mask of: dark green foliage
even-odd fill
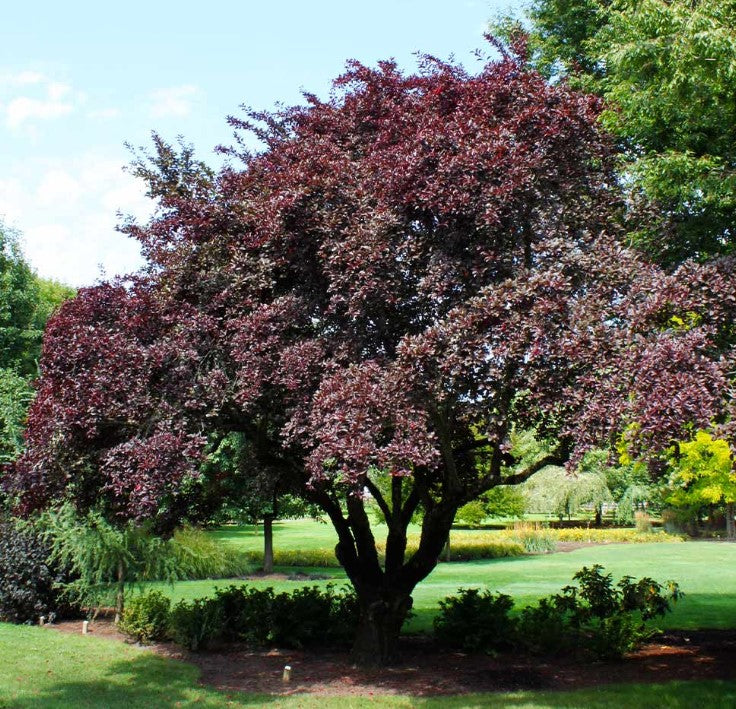
[[[160,640],[165,637],[169,622],[170,600],[159,591],[153,590],[129,600],[124,610],[119,628],[128,635],[143,643]]]
[[[565,76],[570,83],[601,94],[609,107],[602,120],[618,139],[622,152],[624,181],[630,188],[632,241],[650,253],[654,259],[670,267],[691,257],[702,258],[734,251],[733,223],[736,212],[736,181],[733,168],[736,158],[736,105],[733,100],[736,77],[734,70],[736,7],[731,0],[700,2],[677,0],[532,0],[527,14],[528,60],[549,76]],[[518,33],[520,24],[506,19],[494,29],[509,42]]]
[[[189,603],[181,601],[172,608],[169,618],[169,631],[172,637],[176,642],[190,650],[195,651],[206,649],[212,641],[221,635],[223,627],[223,609],[217,599],[196,599]]]
[[[225,589],[216,589],[216,599],[222,609],[223,619],[223,639],[227,641],[242,641],[255,646],[265,645],[270,640],[271,630],[271,621],[275,595],[272,588],[258,589],[252,587],[232,585]]]
[[[573,637],[569,630],[569,620],[565,605],[561,596],[557,595],[541,599],[537,606],[526,606],[518,618],[517,630],[519,643],[528,650],[533,653],[559,652],[569,650],[573,641]]]
[[[175,640],[193,650],[202,649],[215,638],[228,642],[244,642],[255,647],[271,645],[296,648],[347,643],[351,640],[359,615],[359,606],[354,592],[346,588],[337,594],[330,584],[324,589],[315,586],[299,588],[290,593],[275,593],[272,588],[259,589],[232,585],[224,589],[217,589],[213,599],[198,599],[189,604],[181,602],[172,609],[170,622],[171,632]]]
[[[614,585],[611,574],[603,574],[600,564],[590,568],[584,567],[573,577],[580,585],[565,587],[561,593],[541,600],[538,607],[526,607],[519,618],[518,637],[520,642],[533,652],[548,652],[574,648],[586,650],[599,659],[619,658],[635,649],[653,633],[644,622],[664,615],[681,595],[678,585],[670,581],[665,587],[647,576],[637,581],[627,576]]]
[[[513,644],[514,622],[509,616],[509,612],[513,606],[513,598],[504,594],[493,594],[487,590],[482,592],[477,589],[459,589],[458,595],[448,597],[439,603],[441,611],[434,621],[435,634],[440,641],[446,645],[472,651],[490,651],[508,648]]]
[[[26,379],[37,375],[37,363],[40,357],[43,332],[47,320],[59,304],[74,295],[74,290],[56,282],[38,278],[24,258],[19,243],[18,235],[0,222],[0,368],[10,369]]]
[[[69,581],[68,574],[58,565],[48,561],[49,547],[30,525],[18,526],[10,521],[0,522],[0,620],[17,623],[24,622],[36,622],[41,615],[48,617],[53,614],[58,617],[68,615],[74,611],[74,607],[62,599],[59,584]]]
[[[20,454],[23,444],[23,435],[28,407],[33,395],[33,389],[29,382],[11,369],[0,367],[0,465],[11,462]]]

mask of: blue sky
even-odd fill
[[[40,274],[77,286],[93,283],[103,270],[108,275],[128,272],[141,265],[136,244],[115,231],[118,211],[145,219],[150,210],[141,186],[121,169],[131,159],[123,144],[147,145],[153,129],[172,141],[179,134],[195,145],[200,158],[217,166],[214,146],[231,141],[225,116],[238,113],[241,103],[261,109],[300,102],[303,89],[326,97],[332,79],[341,73],[349,57],[371,64],[381,59],[395,58],[403,68],[413,69],[417,50],[445,58],[452,55],[470,69],[479,64],[473,50],[487,47],[482,38],[488,20],[501,10],[520,5],[506,0],[376,0],[359,3],[326,0],[257,2],[217,0],[190,2],[128,0],[122,3],[40,0],[4,4],[0,60],[0,219],[20,231],[26,257]]]

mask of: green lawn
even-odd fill
[[[571,581],[572,575],[583,566],[600,563],[617,578],[627,574],[636,577],[647,575],[661,581],[672,579],[678,582],[686,596],[661,623],[664,627],[688,629],[699,628],[736,628],[736,544],[708,542],[615,544],[586,547],[571,552],[506,559],[465,562],[441,563],[414,592],[415,616],[407,625],[408,633],[429,630],[439,600],[455,592],[459,587],[486,586],[493,590],[510,594],[520,606],[535,602],[538,598],[558,591]],[[307,520],[278,523],[275,533],[275,544],[285,549],[322,548],[334,544],[335,537],[331,526]],[[278,590],[287,590],[306,583],[344,583],[345,575],[339,568],[276,568],[289,575],[297,570],[330,577],[330,581],[251,581],[252,586],[273,586]],[[178,583],[175,587],[159,586],[175,600],[211,595],[215,585],[223,586],[232,582],[204,580]],[[259,548],[263,541],[253,527],[231,527],[211,533],[224,542],[246,549]],[[464,534],[464,530],[453,530],[454,539]]]
[[[273,707],[277,709],[348,709],[367,706],[393,708],[417,707],[431,709],[443,707],[472,709],[478,707],[529,709],[619,708],[623,707],[684,709],[696,706],[724,709],[736,706],[736,682],[676,682],[664,684],[613,686],[573,692],[519,692],[430,699],[401,696],[360,698],[295,695],[284,698],[219,691],[198,685],[198,669],[192,665],[158,656],[150,652],[114,641],[86,636],[73,636],[42,628],[0,624],[0,708],[59,709],[96,707],[108,709],[126,709],[160,707],[204,707],[211,709],[230,707]]]

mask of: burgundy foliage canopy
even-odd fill
[[[56,315],[46,338],[39,391],[29,422],[28,449],[10,482],[27,509],[70,494],[84,506],[103,501],[115,515],[176,520],[186,513],[208,437],[225,430],[245,433],[260,467],[293,475],[333,522],[339,536],[337,554],[360,595],[366,620],[388,644],[406,614],[412,588],[434,568],[458,507],[496,484],[520,482],[547,463],[566,461],[585,447],[612,439],[634,420],[632,445],[656,451],[693,426],[725,420],[723,338],[734,317],[733,263],[686,265],[672,275],[659,271],[620,246],[610,142],[597,128],[598,99],[549,83],[508,55],[472,76],[457,66],[426,59],[419,74],[404,76],[388,61],[373,69],[352,63],[326,102],[308,96],[308,106],[231,120],[237,135],[254,130],[266,147],[252,154],[240,143],[228,151],[234,165],[215,176],[191,157],[156,140],[156,154],[137,168],[160,207],[149,225],[127,227],[142,245],[150,266],[131,281],[88,288]],[[552,442],[547,456],[521,464],[510,455],[509,438],[514,427],[532,428]],[[378,501],[389,527],[385,563],[380,565],[365,505],[367,490]],[[420,550],[405,559],[407,524],[419,506],[424,512]]]

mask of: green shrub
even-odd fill
[[[640,646],[654,632],[646,626],[646,622],[669,611],[671,602],[675,602],[681,595],[677,584],[670,582],[664,587],[647,576],[637,581],[625,576],[614,586],[611,574],[603,574],[600,564],[590,568],[584,567],[573,577],[580,585],[565,587],[561,593],[541,600],[537,607],[527,607],[521,613],[518,624],[518,641],[534,652],[540,652],[576,648],[586,650],[599,659],[619,658]]]
[[[213,599],[198,599],[190,604],[180,603],[171,611],[171,631],[176,641],[194,650],[205,647],[207,642],[217,637],[227,642],[240,641],[255,646],[274,645],[297,648],[317,645],[342,644],[351,639],[358,621],[359,608],[356,596],[351,589],[346,588],[336,593],[332,584],[323,589],[315,586],[298,588],[291,592],[275,594],[273,588],[258,589],[246,586],[232,585],[224,589],[216,589]]]
[[[635,525],[636,531],[641,534],[650,534],[652,531],[652,525],[650,516],[645,511],[637,510],[634,515]]]
[[[531,652],[537,654],[568,650],[573,642],[572,633],[569,632],[569,615],[564,604],[559,603],[561,596],[540,599],[538,606],[528,606],[523,609],[517,620],[517,642]]]
[[[247,575],[252,568],[247,554],[235,548],[214,539],[203,530],[190,527],[177,529],[169,543],[169,551],[173,558],[178,577],[182,579],[229,578]]]
[[[537,523],[515,523],[513,529],[503,533],[511,540],[521,545],[525,553],[550,553],[556,551],[557,547],[557,539],[554,531],[542,526]]]
[[[204,649],[216,638],[221,635],[223,628],[223,613],[221,604],[215,599],[196,599],[191,602],[181,601],[172,608],[169,618],[169,631],[172,637],[176,642],[193,651]]]
[[[333,614],[333,595],[331,587],[324,592],[318,586],[297,588],[291,594],[281,593],[274,598],[271,619],[271,642],[280,647],[302,648],[306,646],[326,644]]]
[[[472,651],[491,651],[507,648],[512,644],[514,628],[514,623],[509,616],[509,612],[513,606],[513,601],[510,596],[503,594],[494,595],[486,590],[481,593],[478,589],[459,589],[457,596],[449,596],[439,602],[440,611],[434,620],[435,634],[439,641],[449,646]]]
[[[215,598],[221,607],[223,623],[223,639],[229,641],[240,640],[256,646],[266,645],[271,639],[272,613],[275,596],[273,588],[258,589],[244,585],[240,586],[232,585],[225,589],[215,589]]]
[[[153,590],[147,593],[134,597],[127,602],[123,612],[119,627],[123,632],[142,643],[164,639],[169,623],[170,600],[159,591]]]
[[[332,595],[332,603],[330,621],[327,637],[327,643],[341,645],[348,645],[353,641],[360,616],[360,607],[358,598],[352,586],[345,585],[337,594]]]

